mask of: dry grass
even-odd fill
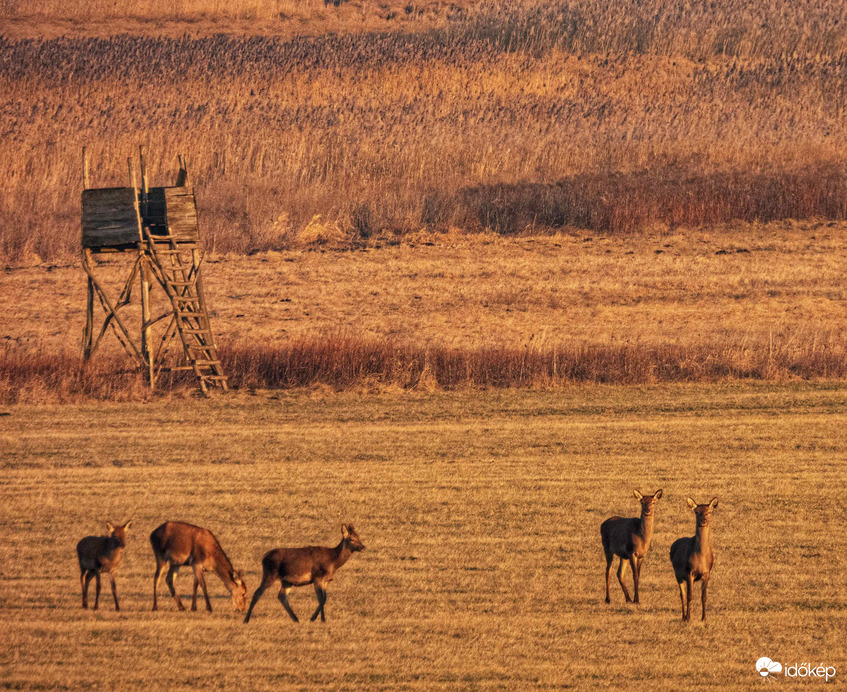
[[[4,685],[11,688],[206,687],[268,689],[313,687],[378,689],[598,687],[750,689],[756,683],[755,660],[765,655],[784,662],[816,661],[845,669],[842,640],[847,621],[841,583],[847,545],[834,526],[843,514],[847,430],[841,389],[806,385],[578,388],[555,392],[380,396],[237,396],[204,401],[65,407],[16,407],[0,420],[0,465],[3,469],[0,544],[4,637],[0,652]],[[292,625],[271,593],[261,601],[249,626],[242,625],[219,581],[209,577],[215,613],[177,613],[169,601],[160,613],[150,614],[153,562],[146,534],[169,517],[210,526],[254,589],[263,552],[279,545],[335,544],[342,521],[354,521],[368,549],[342,568],[330,590],[327,624]],[[618,590],[610,607],[603,604],[603,563],[598,527],[607,515],[634,512],[631,488],[666,490],[657,512],[656,539],[644,569],[641,607],[624,606]],[[713,529],[716,557],[707,624],[679,622],[677,591],[666,554],[673,538],[692,533],[693,519],[683,500],[689,493],[701,501],[719,495]],[[136,528],[117,580],[124,610],[81,611],[74,542],[132,514]],[[313,608],[314,594],[305,588],[292,594],[293,608],[303,615]],[[183,595],[191,588],[189,576],[178,581]]]
[[[93,185],[124,184],[126,159],[140,142],[148,146],[154,181],[166,182],[177,153],[189,153],[209,246],[221,252],[290,248],[317,214],[355,242],[430,228],[494,229],[500,232],[539,232],[571,226],[620,232],[744,219],[845,218],[845,69],[844,8],[836,3],[797,3],[779,0],[751,9],[734,2],[707,10],[656,0],[621,8],[589,0],[542,9],[527,1],[509,9],[491,3],[466,8],[439,28],[317,35],[173,37],[127,36],[33,40],[2,39],[0,46],[0,104],[5,114],[0,135],[0,157],[9,162],[2,175],[0,255],[17,260],[32,253],[52,262],[69,256],[78,246],[80,146],[91,146]],[[47,17],[61,16],[44,5]],[[78,11],[98,9],[83,2]]]
[[[846,365],[843,269],[847,254],[842,225],[814,222],[692,230],[635,238],[599,234],[510,239],[492,235],[418,234],[401,243],[363,251],[311,250],[213,258],[206,264],[206,283],[215,329],[232,383],[242,388],[326,385],[339,388],[503,386],[546,387],[575,382],[713,381],[723,379],[844,378]],[[77,350],[84,320],[84,276],[77,266],[6,267],[0,309],[7,318],[0,336],[6,345],[0,358],[0,398],[7,401],[52,401],[85,398],[130,399],[145,396],[136,375],[106,376],[131,364],[110,335],[87,373],[79,371]],[[124,260],[109,255],[99,271],[117,287]],[[140,320],[137,309],[126,314],[131,327]],[[182,384],[178,380],[162,382],[165,389]]]

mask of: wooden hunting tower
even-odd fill
[[[143,150],[140,150],[141,187],[137,186],[132,160],[128,159],[130,187],[91,189],[89,185],[88,160],[83,148],[82,234],[82,265],[88,277],[86,322],[83,340],[83,358],[86,362],[93,356],[105,333],[110,327],[125,350],[141,367],[152,389],[162,371],[193,370],[205,395],[211,386],[226,390],[227,384],[214,341],[204,297],[201,271],[202,253],[199,241],[196,202],[183,158],[179,157],[180,166],[175,186],[169,187],[148,187]],[[94,256],[103,253],[124,253],[131,256],[122,290],[116,301],[112,301],[104,289],[105,283],[98,273],[98,264]],[[137,278],[140,284],[141,324],[137,338],[120,313],[128,304]],[[159,315],[152,317],[151,287],[160,286],[166,298]],[[183,361],[166,366],[166,357],[177,335],[181,341]],[[103,309],[103,323],[95,327],[95,295]]]

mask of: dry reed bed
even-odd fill
[[[847,41],[842,29],[847,13],[844,6],[822,0],[774,0],[753,4],[738,0],[681,6],[673,0],[620,0],[613,4],[590,0],[559,0],[553,3],[536,0],[468,0],[447,3],[436,0],[419,0],[413,3],[379,2],[385,29],[392,30],[404,20],[415,19],[421,27],[438,20],[445,21],[453,33],[482,37],[510,50],[544,50],[552,46],[580,52],[650,52],[698,56],[726,55],[730,56],[816,54],[844,51]],[[115,3],[108,0],[85,0],[71,4],[58,0],[0,0],[0,15],[7,19],[38,18],[57,20],[126,19],[183,20],[188,27],[202,19],[276,20],[279,32],[284,34],[288,24],[301,24],[300,33],[310,33],[316,20],[332,17],[337,20],[347,14],[365,15],[369,8],[346,0],[233,0],[223,3],[200,0],[155,0]]]
[[[707,383],[734,380],[784,381],[821,379],[840,380],[847,378],[847,349],[843,335],[830,334],[806,340],[785,339],[697,345],[577,344],[543,348],[482,347],[477,349],[425,348],[340,335],[296,340],[278,345],[232,344],[222,346],[222,361],[231,386],[237,389],[289,389],[322,386],[337,390],[398,388],[431,391],[465,388],[547,388],[578,384],[647,384],[677,382]],[[141,400],[150,396],[138,371],[127,370],[127,361],[114,356],[102,358],[85,369],[72,354],[8,347],[0,352],[0,404],[65,402],[93,399],[113,401]],[[184,372],[161,377],[160,390],[181,396],[195,390],[194,378]]]
[[[324,234],[348,242],[428,227],[492,228],[505,233],[571,226],[620,232],[667,225],[722,222],[730,218],[844,218],[847,64],[843,35],[829,29],[843,24],[844,8],[822,3],[774,3],[762,8],[679,9],[666,2],[633,3],[627,12],[586,1],[540,9],[528,2],[508,10],[488,3],[475,8],[443,29],[415,33],[391,32],[280,39],[257,37],[68,39],[0,42],[0,155],[10,163],[2,177],[0,256],[14,259],[34,253],[47,261],[73,253],[78,243],[80,145],[91,145],[94,185],[125,184],[125,159],[139,142],[149,146],[153,180],[165,181],[177,152],[189,152],[210,248],[237,252],[290,247],[319,213]]]

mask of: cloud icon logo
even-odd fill
[[[762,657],[756,661],[756,669],[762,677],[766,677],[771,674],[776,674],[782,672],[782,664],[774,661],[767,657]]]

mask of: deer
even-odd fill
[[[247,588],[240,572],[236,571],[215,537],[209,530],[186,523],[167,521],[152,532],[150,536],[150,541],[156,561],[153,596],[153,611],[158,610],[157,593],[161,580],[167,566],[166,582],[179,610],[184,611],[185,609],[175,588],[174,581],[180,567],[187,566],[193,568],[194,576],[191,610],[196,612],[198,585],[202,587],[207,611],[212,612],[212,609],[203,572],[214,571],[231,594],[233,606],[238,612],[243,612],[246,606],[246,598]]]
[[[670,558],[679,588],[682,608],[682,619],[685,623],[690,620],[691,595],[694,582],[701,581],[701,603],[702,609],[701,620],[706,620],[707,589],[711,570],[714,564],[714,556],[711,548],[709,523],[712,511],[718,506],[718,498],[714,497],[709,503],[699,504],[689,496],[686,503],[694,511],[696,519],[695,536],[679,538],[670,547]]]
[[[299,548],[279,548],[266,553],[262,559],[263,576],[260,584],[254,594],[244,620],[245,624],[249,622],[254,607],[266,589],[279,579],[281,586],[278,598],[288,614],[295,623],[300,621],[288,602],[288,595],[293,588],[313,584],[319,605],[311,617],[313,623],[320,614],[321,621],[325,622],[325,605],[327,598],[326,584],[334,578],[335,572],[348,561],[354,552],[366,549],[352,525],[342,525],[342,541],[334,548],[312,546]]]
[[[106,572],[109,576],[116,611],[120,610],[116,587],[115,572],[120,563],[126,543],[126,534],[130,527],[132,520],[128,520],[122,525],[117,525],[107,522],[107,527],[109,532],[108,536],[88,536],[79,541],[76,547],[80,570],[80,578],[82,590],[82,609],[88,609],[88,590],[92,578],[96,579],[94,610],[98,609],[101,586],[101,573]]]
[[[601,524],[601,538],[606,560],[606,570],[605,574],[606,588],[605,602],[610,604],[610,574],[613,560],[616,555],[620,558],[617,575],[627,603],[640,603],[639,589],[642,564],[650,548],[653,535],[655,505],[664,493],[660,488],[653,495],[644,495],[637,490],[633,490],[633,495],[641,504],[641,518],[624,518],[617,516],[610,517]],[[627,563],[631,566],[634,584],[634,599],[632,598],[623,579]]]

